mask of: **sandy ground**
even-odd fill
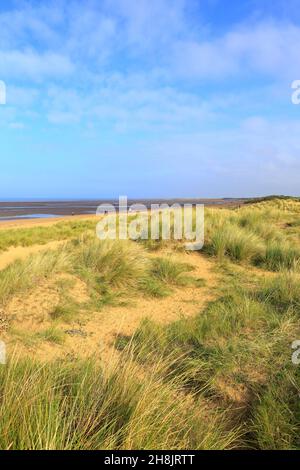
[[[88,215],[84,214],[86,215],[67,216],[55,218],[35,219],[23,219],[4,221],[0,221],[0,230],[12,229],[25,228],[29,228],[37,226],[50,226],[56,223],[61,222],[67,221],[86,220],[95,220],[95,221],[99,220],[99,217],[92,215]]]
[[[46,244],[40,245],[34,245],[27,247],[17,246],[19,247],[11,247],[7,250],[1,253],[0,254],[0,270],[5,269],[10,264],[19,259],[25,259],[30,255],[44,250],[54,249],[66,242],[63,240],[61,241],[53,241]]]
[[[70,277],[74,285],[69,293],[78,304],[82,304],[81,312],[79,318],[71,323],[60,323],[56,326],[63,332],[73,330],[77,332],[73,335],[66,334],[66,341],[62,346],[46,341],[32,342],[29,337],[54,325],[50,314],[61,300],[56,278],[34,286],[28,291],[13,298],[5,308],[3,318],[7,318],[14,334],[5,333],[5,340],[11,350],[16,347],[23,354],[28,354],[45,360],[57,357],[102,355],[106,358],[114,354],[114,342],[117,335],[131,336],[138,327],[142,319],[147,318],[159,323],[165,324],[186,316],[193,316],[203,309],[206,303],[214,298],[215,294],[214,288],[220,281],[220,276],[216,273],[214,261],[209,259],[200,253],[192,252],[186,253],[172,253],[172,257],[177,261],[192,264],[195,269],[191,274],[198,279],[203,279],[206,284],[202,287],[186,287],[174,288],[170,296],[159,299],[146,297],[142,295],[126,298],[126,305],[111,306],[107,305],[98,311],[85,311],[84,305],[89,299],[86,285],[80,279],[64,274],[62,278]],[[12,247],[4,252],[0,253],[0,271],[17,259],[23,259],[40,251],[57,248],[66,241],[53,241],[47,244],[24,247]],[[96,216],[85,216],[66,217],[57,219],[25,220],[2,223],[0,227],[20,228],[44,225],[51,225],[63,220],[92,219]],[[271,275],[253,267],[249,267],[254,275]],[[166,255],[166,253],[158,252],[152,256]],[[237,271],[244,269],[236,266]]]
[[[122,335],[129,336],[133,334],[140,324],[142,319],[147,318],[161,324],[166,324],[184,317],[196,315],[204,306],[207,301],[213,298],[213,288],[216,284],[217,280],[216,276],[212,269],[212,264],[204,257],[195,253],[188,256],[188,261],[186,255],[176,256],[177,260],[188,262],[196,267],[192,275],[198,278],[204,279],[206,283],[205,287],[200,288],[190,287],[184,287],[176,288],[170,296],[160,299],[154,299],[143,297],[136,297],[131,299],[133,305],[117,307],[107,307],[100,312],[95,312],[83,327],[88,336],[87,338],[79,338],[75,348],[80,347],[81,352],[86,355],[99,350],[105,355],[112,353],[111,349],[117,336]],[[75,355],[74,345],[69,340],[69,348]]]
[[[9,330],[2,336],[11,351],[16,348],[23,355],[30,355],[44,360],[48,360],[58,357],[83,357],[100,354],[106,359],[114,354],[114,342],[117,335],[131,336],[144,318],[148,318],[157,322],[165,324],[185,316],[195,315],[202,309],[207,301],[213,298],[213,288],[217,282],[217,276],[214,271],[212,262],[197,252],[171,254],[177,261],[186,262],[193,265],[195,269],[191,274],[196,278],[205,280],[205,287],[185,287],[175,288],[170,296],[160,299],[155,299],[139,295],[126,299],[126,305],[118,306],[105,306],[100,311],[84,312],[84,304],[88,299],[87,288],[81,280],[73,277],[73,285],[70,294],[76,302],[83,305],[81,313],[77,320],[71,323],[60,323],[56,325],[62,331],[76,331],[74,335],[66,334],[66,340],[63,345],[59,345],[45,341],[31,342],[30,337],[54,325],[50,314],[61,301],[56,279],[46,281],[21,294],[15,296],[5,308],[5,315],[9,323]],[[10,263],[19,258],[23,259],[39,251],[57,247],[62,242],[56,241],[43,245],[11,248],[0,255],[0,269],[7,267]]]

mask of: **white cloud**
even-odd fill
[[[198,3],[191,0],[177,0],[171,2],[167,0],[106,0],[102,2],[87,0],[84,6],[78,1],[59,0],[37,5],[33,8],[29,2],[21,2],[20,7],[0,14],[0,73],[16,77],[20,75],[31,79],[47,77],[64,76],[76,71],[78,78],[82,76],[96,75],[105,71],[111,75],[120,73],[120,66],[131,67],[133,60],[132,72],[143,70],[145,74],[153,74],[154,69],[159,70],[159,75],[169,81],[180,79],[206,80],[215,79],[221,80],[254,74],[263,74],[274,78],[290,76],[294,79],[299,72],[299,58],[300,28],[289,22],[272,21],[267,19],[259,22],[245,22],[241,25],[237,25],[221,35],[218,31],[208,31],[207,26],[199,20],[200,16],[193,17],[193,10]]]
[[[63,77],[69,75],[74,71],[74,67],[69,58],[54,52],[37,53],[37,52],[30,49],[27,49],[22,51],[16,50],[4,51],[0,51],[0,75],[12,78],[19,80],[30,79],[34,81],[39,81],[48,78]]]
[[[78,123],[80,119],[80,117],[70,112],[50,112],[47,117],[49,122],[53,124],[71,124]]]
[[[13,106],[20,108],[26,108],[34,106],[37,102],[40,96],[40,92],[38,88],[28,87],[30,86],[24,87],[16,86],[8,84],[7,93],[7,104]]]
[[[66,114],[72,116],[72,121],[81,121],[93,122],[98,128],[103,125],[107,129],[130,132],[146,131],[151,132],[177,132],[181,128],[189,128],[191,132],[205,123],[212,121],[218,112],[207,101],[190,93],[179,92],[176,88],[166,87],[152,87],[146,84],[137,88],[132,85],[132,81],[127,79],[123,83],[120,76],[116,85],[109,84],[104,86],[90,88],[83,93],[74,88],[50,87],[44,99],[44,104],[51,122],[64,123],[63,119],[53,119],[53,116]]]
[[[186,20],[186,14],[187,6],[192,4],[192,0],[179,0],[171,2],[167,0],[139,0],[138,2],[134,0],[108,0],[106,3],[108,10],[121,19],[127,45],[134,45],[138,50],[140,49],[161,46],[165,43],[173,41],[176,36],[187,33],[188,27]]]
[[[300,72],[299,50],[300,36],[300,28],[288,23],[263,22],[258,24],[237,27],[220,37],[204,41],[187,41],[183,40],[175,43],[173,47],[173,53],[170,57],[170,63],[176,73],[183,78],[206,79],[217,79],[221,81],[229,77],[235,78],[252,74],[263,74],[277,79],[281,77],[296,77]]]
[[[252,22],[236,25],[226,32],[210,31],[190,16],[191,0],[143,0],[86,0],[83,8],[82,2],[61,0],[38,3],[34,9],[29,6],[29,2],[21,2],[16,10],[0,14],[0,78],[7,80],[9,106],[2,108],[0,117],[2,126],[17,128],[27,119],[46,121],[56,126],[81,124],[82,134],[88,129],[87,136],[96,136],[99,146],[100,136],[113,140],[116,133],[121,140],[123,134],[134,142],[130,147],[116,149],[116,156],[125,153],[124,165],[133,164],[143,155],[149,162],[145,169],[160,179],[159,170],[164,177],[178,178],[179,173],[188,182],[190,177],[195,196],[201,189],[201,183],[209,173],[212,179],[222,177],[219,195],[232,193],[233,182],[236,186],[236,195],[253,186],[253,179],[259,178],[262,190],[267,179],[288,181],[287,175],[291,174],[291,187],[296,188],[296,180],[300,173],[298,136],[300,132],[300,124],[285,117],[284,112],[276,110],[276,104],[286,101],[292,112],[297,112],[290,103],[290,79],[300,78],[299,48],[300,40],[300,28],[288,22],[276,21]],[[286,81],[286,89],[276,86],[282,79]],[[270,120],[267,116],[273,110],[279,114]],[[275,189],[269,181],[268,190]],[[262,86],[261,76],[267,78]],[[110,149],[106,148],[104,153],[111,154]]]

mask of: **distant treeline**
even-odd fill
[[[291,200],[300,202],[300,197],[287,196],[283,195],[271,195],[267,196],[248,199],[245,202],[245,204],[250,204],[262,202],[267,201],[271,201],[276,199],[287,200]]]

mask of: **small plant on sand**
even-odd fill
[[[4,304],[12,296],[22,291],[31,287],[41,280],[59,272],[68,270],[70,266],[70,258],[68,253],[63,249],[61,250],[44,252],[29,256],[28,259],[16,261],[0,272],[0,304]]]
[[[263,256],[265,249],[262,240],[255,234],[247,231],[246,229],[242,229],[236,226],[230,226],[228,223],[216,229],[211,235],[204,249],[208,253],[217,257],[221,262],[226,256],[233,261],[239,261],[250,262],[259,257]]]
[[[77,317],[79,313],[79,306],[73,301],[69,298],[65,298],[64,301],[62,301],[57,305],[51,311],[49,315],[54,320],[60,320],[65,322],[69,322],[74,321]]]
[[[193,282],[194,279],[186,274],[194,269],[193,266],[186,263],[180,263],[168,258],[157,258],[152,261],[152,267],[151,272],[154,277],[160,281],[172,285],[183,286]]]
[[[289,309],[293,309],[296,313],[300,314],[300,274],[297,272],[289,271],[285,271],[273,278],[267,278],[261,287],[258,292],[258,297],[263,301],[271,303],[274,307],[283,311]]]
[[[144,277],[140,280],[139,287],[141,291],[145,294],[150,296],[159,298],[167,296],[171,293],[171,290],[167,287],[165,283],[155,278],[156,277],[150,274]]]
[[[267,244],[265,256],[259,259],[259,263],[267,269],[273,271],[279,271],[283,269],[292,269],[295,265],[300,259],[300,247],[291,246],[290,242],[279,242],[273,241]]]
[[[59,328],[54,325],[38,333],[37,334],[37,338],[48,342],[57,344],[61,345],[63,344],[65,340],[65,336],[63,332]]]
[[[128,286],[136,284],[137,280],[145,274],[147,267],[148,261],[141,247],[133,242],[111,240],[99,241],[97,240],[82,244],[75,253],[75,264],[80,272],[83,269],[91,271],[97,276],[99,283],[118,287],[123,286]]]

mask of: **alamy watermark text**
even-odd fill
[[[105,203],[100,205],[97,210],[97,215],[102,217],[97,226],[96,231],[97,235],[100,240],[109,239],[117,239],[124,240],[128,239],[135,240],[142,239],[161,240],[183,240],[188,243],[184,246],[189,250],[199,250],[203,247],[204,241],[204,208],[203,204],[181,204],[177,203],[170,205],[165,203],[161,204],[151,204],[150,208],[145,205],[140,203],[129,206],[127,196],[120,196],[118,206]]]

